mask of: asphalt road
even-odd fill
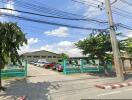
[[[100,93],[93,95],[95,96],[90,96],[86,98],[90,98],[93,99],[91,98],[96,99],[132,99],[132,87],[123,87],[125,88],[121,88],[112,90],[106,90],[103,92],[98,92]]]

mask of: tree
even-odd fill
[[[20,30],[22,29],[18,26],[16,25],[18,24],[14,23],[8,22],[10,23],[0,23],[0,91],[1,89],[4,90],[3,86],[2,88],[1,75],[1,71],[5,66],[5,65],[9,63],[9,61],[13,63],[14,65],[16,62],[20,62],[18,63],[21,64],[20,57],[18,53],[18,49],[19,50],[21,46],[23,46],[24,43],[27,44],[27,39],[26,41],[25,34]]]
[[[76,43],[75,44],[77,48],[81,49],[83,54],[86,55],[88,54],[89,55],[89,59],[93,60],[95,59],[99,59],[100,64],[106,68],[104,69],[107,69],[106,63],[108,62],[106,61],[111,61],[112,63],[113,57],[114,56],[107,53],[110,52],[108,53],[112,52],[112,48],[111,44],[110,35],[108,33],[102,32],[104,33],[100,33],[96,35],[92,34],[89,35],[91,36],[83,40],[81,40]],[[132,38],[130,38],[120,41],[118,41],[119,47],[119,49],[127,52],[127,53],[132,55]],[[117,33],[116,35],[120,36],[123,33]],[[107,73],[107,70],[105,70],[106,71]]]
[[[77,48],[81,49],[83,54],[86,55],[88,54],[89,55],[89,59],[93,60],[94,59],[99,59],[100,64],[103,66],[105,67],[103,68],[107,69],[106,61],[111,60],[110,57],[111,59],[110,55],[109,55],[105,52],[111,52],[112,50],[111,42],[110,39],[110,35],[104,32],[98,34],[97,35],[91,34],[89,35],[91,36],[83,40],[81,40],[76,43],[75,44]],[[106,71],[108,70],[104,70]]]
[[[120,41],[120,46],[121,50],[123,50],[127,52],[131,57],[132,55],[132,38],[127,38],[127,39]]]
[[[61,53],[60,56],[62,59],[68,59],[69,57],[67,54],[63,53]]]

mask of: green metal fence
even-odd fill
[[[27,61],[23,61],[22,64],[22,66],[18,64],[15,65],[11,64],[7,65],[1,72],[1,76],[4,77],[26,77],[27,75]]]
[[[81,73],[93,72],[94,73],[103,73],[104,71],[104,67],[99,65],[99,62],[94,64],[86,61],[86,60],[81,59],[77,61],[73,60],[72,59],[69,63],[69,61],[65,59],[63,62],[63,73],[66,74]],[[112,71],[112,65],[113,64],[109,63],[107,65],[109,71]]]

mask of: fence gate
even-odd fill
[[[20,65],[17,63],[16,65],[10,64],[6,65],[6,67],[2,70],[1,75],[3,77],[26,77],[27,75],[27,61],[22,61],[22,65]]]
[[[69,60],[65,59],[63,62],[63,73],[66,74],[81,73],[93,72],[94,73],[103,73],[104,71],[104,67],[99,65],[99,61],[97,60],[96,59],[94,64],[91,62],[87,62],[87,61],[83,59],[77,60]],[[113,64],[109,63],[107,65],[109,71],[112,71],[112,65]]]

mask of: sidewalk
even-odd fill
[[[125,80],[122,82],[112,82],[111,84],[111,82],[99,84],[94,85],[98,88],[105,89],[115,89],[129,86],[132,86],[132,74],[129,74],[125,76]]]

